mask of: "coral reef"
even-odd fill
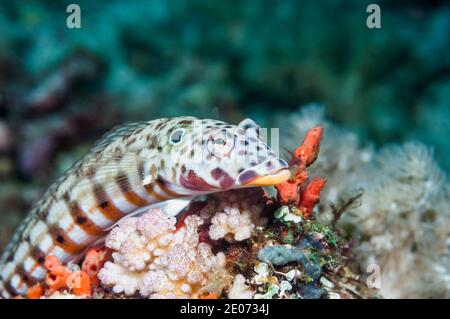
[[[229,286],[232,276],[226,272],[224,252],[213,255],[211,246],[221,239],[231,242],[249,239],[255,227],[265,224],[267,220],[263,215],[265,198],[263,191],[250,189],[242,191],[232,191],[211,195],[200,210],[182,217],[177,224],[176,218],[167,218],[159,210],[151,210],[141,217],[127,219],[111,231],[105,243],[112,251],[113,262],[107,262],[98,274],[103,285],[113,288],[114,293],[124,292],[128,296],[138,293],[142,296],[154,298],[202,298],[207,295],[221,296],[225,287]]]

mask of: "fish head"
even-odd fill
[[[174,168],[172,181],[184,188],[205,193],[231,189],[260,186],[269,186],[276,185],[285,181],[290,177],[290,171],[287,162],[281,158],[266,144],[261,128],[252,119],[246,119],[235,125],[220,121],[208,119],[195,119],[184,125],[176,125],[170,130],[168,140],[171,156],[170,163]]]

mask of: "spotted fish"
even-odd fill
[[[25,293],[29,287],[44,278],[46,271],[43,266],[46,256],[53,255],[65,263],[75,259],[100,238],[116,223],[123,218],[157,205],[169,216],[175,216],[188,205],[193,197],[231,189],[260,186],[275,185],[288,179],[290,175],[287,163],[276,155],[264,141],[260,127],[253,120],[245,119],[236,126],[221,121],[188,117],[177,117],[170,119],[160,119],[129,124],[115,128],[98,141],[88,153],[78,161],[59,179],[53,184],[36,204],[23,222],[6,248],[0,260],[0,294],[6,298]]]

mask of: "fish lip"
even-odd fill
[[[244,179],[240,184],[243,186],[272,186],[277,185],[284,182],[290,178],[291,174],[289,167],[281,167],[267,173],[263,175],[259,175],[255,173],[254,177],[248,179]],[[251,168],[241,173],[240,177],[247,172],[254,172]]]

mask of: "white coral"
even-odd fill
[[[129,218],[111,231],[106,240],[106,246],[114,250],[112,255],[114,262],[107,262],[100,271],[98,277],[105,286],[110,287],[117,293],[123,292],[127,295],[132,295],[138,292],[143,296],[153,298],[193,298],[209,292],[220,293],[223,288],[219,281],[226,282],[225,273],[220,271],[224,266],[224,259],[223,254],[214,255],[209,244],[199,242],[198,227],[203,223],[203,219],[195,215],[188,216],[180,229],[175,231],[176,218],[167,218],[159,209],[153,209],[143,216]],[[220,273],[224,276],[216,276]]]
[[[200,211],[200,216],[211,223],[208,234],[211,239],[216,240],[223,238],[230,240],[241,241],[250,238],[252,233],[256,226],[260,226],[266,224],[268,219],[262,215],[265,205],[261,200],[263,193],[259,190],[246,189],[246,190],[225,192],[212,195],[208,200],[207,206]]]
[[[235,276],[233,283],[228,293],[228,298],[231,299],[252,299],[254,295],[255,292],[250,289],[246,284],[245,281],[246,281],[244,276],[240,274],[239,274]]]
[[[209,233],[210,238],[214,240],[224,238],[228,235],[232,235],[235,241],[241,241],[250,238],[252,232],[255,227],[251,220],[251,213],[247,211],[240,212],[237,207],[226,207],[223,212],[218,212],[211,220],[212,225],[210,226]]]
[[[115,293],[121,293],[123,292],[127,295],[133,295],[138,290],[140,279],[140,273],[133,272],[128,270],[124,267],[114,263],[107,261],[104,266],[98,273],[98,277],[103,284],[107,286],[112,286]]]

